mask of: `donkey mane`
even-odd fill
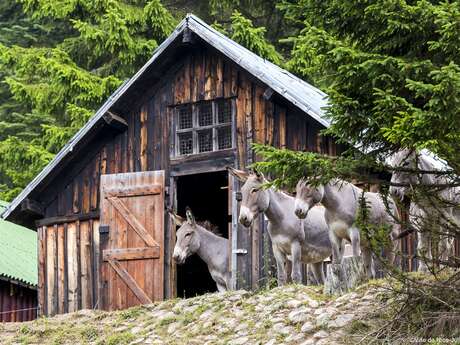
[[[207,220],[205,221],[198,221],[197,224],[198,225],[202,227],[206,230],[220,237],[222,237],[222,235],[220,231],[218,226],[211,223],[211,222]]]

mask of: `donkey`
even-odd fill
[[[405,171],[394,171],[392,175],[391,182],[390,192],[395,199],[403,201],[405,197],[412,197],[409,208],[409,219],[410,223],[417,231],[417,252],[419,257],[426,258],[429,262],[432,258],[432,251],[433,231],[427,231],[426,227],[432,225],[438,226],[432,222],[438,223],[439,218],[444,228],[460,227],[460,188],[456,187],[451,187],[437,190],[440,190],[433,195],[445,203],[440,207],[436,207],[427,199],[415,199],[412,190],[412,186],[417,185],[430,185],[436,188],[436,185],[444,185],[449,183],[448,178],[430,173],[412,173]],[[435,167],[435,163],[430,161],[427,154],[418,154],[414,151],[408,149],[404,149],[396,153],[393,157],[391,164],[394,167],[417,170],[428,171],[435,171],[440,170],[439,167]],[[449,256],[454,255],[454,236],[447,230],[441,234],[438,248],[441,260],[447,260]],[[418,270],[424,272],[428,272],[428,267],[425,260],[419,260]],[[440,217],[432,217],[439,214]],[[441,228],[437,231],[441,232]]]
[[[242,199],[240,211],[239,222],[249,228],[259,213],[264,213],[268,219],[268,232],[271,239],[274,256],[276,261],[278,285],[284,285],[287,279],[285,267],[286,260],[290,259],[292,266],[291,278],[294,282],[301,283],[302,278],[301,269],[301,262],[311,264],[314,277],[319,284],[324,283],[324,275],[322,267],[322,262],[331,255],[331,246],[328,236],[326,223],[324,217],[324,208],[316,207],[305,221],[301,221],[294,216],[294,198],[272,188],[264,190],[263,185],[266,181],[262,175],[229,168],[231,173],[244,183],[241,189]]]
[[[359,256],[359,250],[361,249],[366,273],[370,278],[375,276],[374,268],[372,262],[372,255],[370,247],[366,240],[361,238],[359,229],[356,223],[359,212],[360,199],[363,194],[363,190],[350,183],[339,179],[335,179],[326,184],[315,187],[308,184],[307,180],[300,180],[296,187],[295,213],[300,219],[304,219],[309,213],[313,206],[320,203],[326,208],[325,216],[329,231],[329,237],[332,244],[333,252],[333,263],[341,263],[343,256],[342,246],[344,240],[350,241],[352,246],[353,256]],[[392,215],[388,214],[384,203],[382,197],[379,193],[364,192],[364,196],[366,203],[369,208],[369,214],[370,222],[377,225],[388,225],[391,227],[390,240],[393,241],[399,233],[399,224],[393,217],[397,217],[397,210],[395,205],[392,200],[389,200],[389,207]],[[393,248],[387,248],[390,263],[393,263],[394,257],[394,252]]]
[[[207,229],[203,226],[196,222],[191,210],[187,208],[186,215],[186,220],[173,212],[169,212],[177,225],[180,226],[176,233],[177,238],[173,254],[173,259],[179,264],[183,264],[188,257],[196,253],[207,265],[212,278],[216,282],[217,288],[219,292],[230,290],[230,273],[228,269],[229,265],[228,240],[213,233],[211,229]]]

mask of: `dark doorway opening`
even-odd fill
[[[182,216],[185,216],[186,206],[190,207],[197,221],[209,221],[214,225],[218,226],[220,232],[223,237],[228,238],[228,174],[225,170],[221,172],[215,172],[181,176],[177,178],[176,190],[177,194],[177,213]],[[206,293],[218,291],[216,285],[212,278],[204,261],[201,260],[198,255],[191,255],[183,265],[177,265],[177,296],[184,298],[192,297]]]

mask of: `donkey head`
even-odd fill
[[[389,188],[390,193],[393,197],[402,201],[410,192],[410,185],[417,184],[417,175],[406,171],[399,171],[395,170],[392,174],[391,181],[392,186]],[[398,152],[393,156],[391,164],[393,168],[416,169],[417,167],[417,157],[415,151],[405,149]]]
[[[308,184],[308,181],[301,179],[297,184],[296,188],[295,209],[295,213],[299,219],[303,219],[307,217],[309,211],[315,204],[319,203],[323,199],[324,193],[324,188],[322,185],[315,187]]]
[[[262,188],[262,186],[266,181],[264,177],[261,173],[252,172],[248,172],[231,168],[229,168],[230,172],[241,181],[245,183],[241,188],[242,199],[240,211],[239,222],[246,227],[250,227],[254,220],[260,212],[265,212],[269,204],[269,196],[267,191]]]
[[[183,218],[172,212],[169,212],[171,216],[174,220],[176,224],[180,226],[176,233],[176,242],[173,254],[173,259],[179,264],[183,264],[187,258],[195,253],[199,249],[200,245],[199,235],[197,231],[197,225],[194,217],[191,210],[187,207],[186,214],[186,219]]]

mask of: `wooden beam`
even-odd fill
[[[26,198],[28,199],[24,199],[21,203],[21,210],[22,212],[26,212],[32,215],[42,217],[44,216],[44,210],[43,205],[39,202],[32,199]]]
[[[263,98],[268,101],[270,100],[275,92],[272,88],[268,87],[267,87],[264,92],[263,94]]]
[[[103,261],[118,260],[122,261],[127,260],[150,259],[159,258],[160,252],[160,247],[142,247],[140,248],[134,248],[112,249],[107,249],[103,251]]]
[[[195,41],[193,32],[188,28],[185,28],[183,34],[182,38],[182,42],[188,44],[193,44]]]
[[[119,131],[122,132],[126,130],[128,126],[127,122],[121,117],[109,111],[107,111],[103,116],[104,121],[110,126]]]
[[[121,266],[119,262],[115,260],[109,259],[108,261],[110,265],[116,272],[120,277],[126,284],[139,300],[143,304],[148,304],[152,303],[152,301],[139,286],[129,273]]]
[[[98,219],[99,217],[99,211],[92,211],[92,212],[76,214],[71,215],[67,216],[61,216],[45,218],[36,221],[36,225],[37,227],[50,225],[56,224],[69,223],[77,221],[83,221],[91,219]]]

